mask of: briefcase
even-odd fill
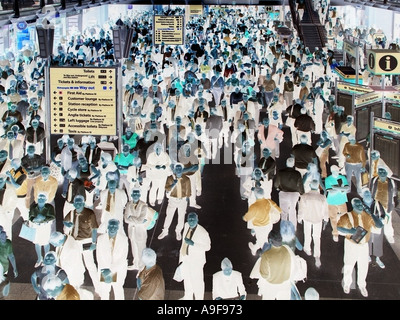
[[[33,242],[35,238],[36,234],[36,229],[32,227],[29,225],[29,221],[24,221],[21,227],[20,234],[19,232],[19,237],[20,237],[31,242]]]

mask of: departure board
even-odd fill
[[[154,32],[153,37],[154,37],[153,41],[155,44],[159,44],[163,43],[167,45],[180,45],[184,44],[184,18],[182,15],[176,16],[154,15],[153,28]]]
[[[117,110],[116,87],[116,68],[70,68],[66,67],[60,68],[54,67],[50,69],[50,102],[49,111],[51,115],[51,134],[116,135],[116,114]]]

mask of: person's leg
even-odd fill
[[[300,194],[297,192],[290,192],[289,195],[290,199],[289,212],[289,222],[290,220],[293,224],[295,228],[296,231],[297,227],[297,210],[296,208],[297,204]]]
[[[179,199],[178,212],[178,219],[175,231],[177,236],[178,239],[178,233],[180,237],[181,236],[185,221],[185,217],[187,209],[188,203],[185,197],[181,199]]]
[[[329,216],[330,222],[332,229],[332,234],[333,238],[336,242],[338,241],[338,237],[337,220],[338,210],[338,206],[334,205],[328,205]]]
[[[383,231],[384,229],[384,234],[386,237],[389,243],[394,243],[394,230],[392,222],[392,212],[386,212],[387,220],[384,224]]]
[[[42,252],[42,246],[39,244],[35,244],[35,249],[37,256],[37,263],[35,264],[39,264],[43,261]]]
[[[290,201],[288,192],[280,191],[278,195],[279,197],[279,206],[281,209],[282,210],[281,215],[281,219],[284,220],[288,220],[289,218]]]
[[[353,280],[352,276],[354,267],[357,261],[357,244],[353,243],[349,240],[345,239],[344,248],[344,257],[343,278],[343,286],[344,290],[350,290],[350,286]]]
[[[311,241],[312,223],[308,221],[304,221],[303,219],[304,237],[303,251],[308,255],[311,255]]]
[[[125,268],[121,269],[123,270],[118,270],[117,276],[117,280],[116,282],[112,284],[114,295],[114,300],[125,300],[124,288],[124,284],[127,274],[127,269]]]
[[[194,299],[197,300],[204,300],[204,293],[205,289],[204,278],[204,271],[203,269],[204,265],[200,263],[196,263],[196,261],[193,261],[192,266],[191,281],[194,294]]]
[[[97,267],[94,260],[94,252],[91,250],[83,250],[82,255],[83,253],[83,258],[85,266],[91,278],[92,282],[95,292],[97,292],[100,296],[99,287],[99,282],[100,284],[99,277]]]
[[[177,208],[176,201],[176,199],[172,197],[170,197],[168,203],[168,205],[166,211],[166,216],[164,221],[162,233],[160,234],[159,239],[161,239],[164,237],[160,238],[161,235],[168,235],[168,231],[173,219],[174,214]]]
[[[314,250],[313,254],[315,258],[320,258],[321,254],[321,241],[322,225],[322,221],[317,223],[312,224],[312,237],[314,244]]]
[[[357,244],[358,247],[357,252],[357,284],[360,289],[365,288],[366,288],[366,280],[368,272],[369,265],[368,256],[369,258],[368,249],[368,243],[363,243],[365,244]]]

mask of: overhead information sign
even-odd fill
[[[375,117],[374,122],[374,128],[377,129],[387,131],[393,133],[400,134],[400,123],[387,120],[383,119],[376,119]]]
[[[174,16],[154,15],[153,26],[154,34],[153,32],[154,37],[153,41],[155,44],[159,44],[163,43],[167,45],[184,45],[184,18],[182,15],[178,16]]]
[[[348,83],[350,82],[344,82],[338,81],[337,84],[337,89],[342,91],[346,91],[349,93],[363,94],[366,93],[373,92],[374,90],[366,86],[359,85]]]
[[[368,71],[369,71],[375,75],[395,75],[400,74],[400,52],[395,50],[379,49],[371,49],[367,51],[367,67]]]
[[[356,107],[361,106],[368,104],[371,104],[377,102],[381,102],[382,100],[382,92],[374,92],[370,93],[364,94],[354,99],[354,103]]]
[[[50,69],[50,104],[49,111],[51,115],[51,134],[116,135],[117,130],[116,119],[117,106],[116,91],[116,68],[59,68],[55,67]]]
[[[400,92],[385,92],[384,95],[386,99],[394,100],[395,101],[400,102]]]
[[[350,55],[354,57],[358,56],[357,55],[357,50],[358,50],[356,45],[347,41],[343,41],[343,50],[349,54]]]
[[[192,15],[202,15],[203,13],[203,5],[189,5],[189,14]]]

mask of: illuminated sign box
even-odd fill
[[[202,15],[203,13],[203,6],[201,5],[190,5],[189,8],[189,14],[192,15]]]
[[[400,74],[400,52],[395,50],[381,49],[371,49],[367,51],[367,67],[368,71],[369,71],[375,75],[395,75]]]
[[[116,68],[80,68],[52,67],[50,70],[50,104],[49,111],[51,115],[51,134],[112,135],[116,135],[117,130],[116,121],[117,103],[116,94]]]
[[[375,119],[374,122],[374,128],[377,129],[386,131],[397,134],[400,134],[400,123],[382,119]]]
[[[173,16],[157,15],[153,15],[153,43],[156,44],[177,45],[184,45],[184,17],[180,15],[181,16]]]

